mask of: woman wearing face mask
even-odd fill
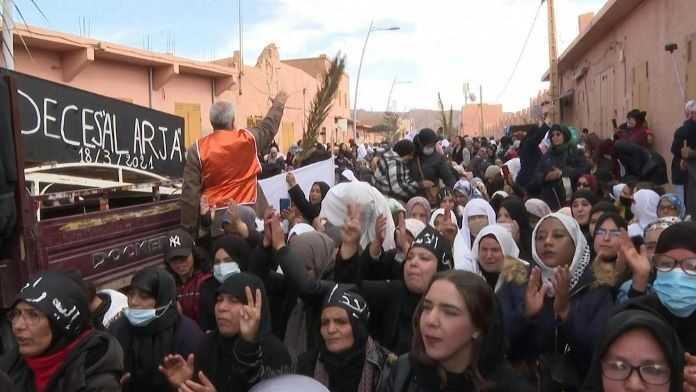
[[[423,197],[418,196],[412,198],[407,202],[406,209],[406,218],[410,218],[419,220],[425,224],[428,224],[428,219],[430,215],[430,204],[427,199]]]
[[[619,212],[620,215],[628,222],[629,222],[633,219],[632,206],[634,202],[633,196],[633,192],[634,184],[625,184],[621,183],[613,186],[612,189],[612,197],[615,201],[615,206]]]
[[[591,241],[591,235],[589,228],[591,215],[590,213],[593,206],[596,203],[596,199],[590,190],[577,190],[572,196],[570,205],[573,216],[579,224],[587,240]]]
[[[627,392],[634,391],[657,392],[676,392],[689,389],[682,389],[684,365],[684,350],[672,327],[659,316],[645,309],[636,308],[619,311],[608,320],[582,391],[593,392]]]
[[[631,211],[634,217],[633,221],[629,226],[629,236],[634,237],[641,237],[646,227],[651,223],[657,220],[657,209],[660,198],[656,192],[648,189],[641,189],[633,195],[634,202],[631,207]]]
[[[497,223],[503,226],[511,233],[513,238],[519,249],[519,258],[528,262],[532,260],[531,252],[532,234],[532,227],[529,221],[529,216],[523,202],[514,195],[503,200],[497,214]]]
[[[297,207],[306,220],[311,223],[319,215],[321,208],[321,203],[331,187],[327,183],[320,181],[314,182],[310,190],[309,199],[306,199],[304,193],[298,184],[293,173],[288,173],[286,176],[286,181],[289,187],[288,192],[292,201],[293,205]]]
[[[60,272],[44,272],[27,283],[20,291],[12,308],[7,315],[17,349],[9,351],[9,347],[4,347],[1,364],[13,364],[10,368],[0,369],[7,372],[13,384],[7,391],[65,392],[83,390],[102,390],[115,391],[120,390],[120,380],[123,370],[123,352],[117,341],[109,334],[91,329],[88,303],[82,288],[71,278]]]
[[[512,288],[508,298],[509,305],[505,307],[505,328],[510,344],[509,359],[515,363],[527,363],[534,362],[541,358],[547,368],[561,362],[578,371],[576,375],[568,374],[566,382],[576,384],[582,379],[590,362],[599,333],[599,329],[613,304],[612,291],[606,287],[592,287],[592,274],[590,266],[590,250],[578,223],[571,217],[556,212],[543,218],[537,225],[533,234],[534,241],[533,256],[536,265],[533,269],[526,286],[522,288]],[[570,353],[563,354],[566,345],[570,348]],[[557,355],[563,355],[562,360],[557,359]]]
[[[216,327],[215,331],[207,335],[194,355],[186,356],[178,355],[167,355],[159,369],[174,387],[188,386],[194,391],[202,390],[195,387],[207,380],[219,391],[248,391],[254,384],[271,375],[289,372],[291,365],[290,357],[283,343],[271,333],[271,318],[268,299],[262,282],[258,277],[241,271],[230,276],[218,287],[215,308]]]
[[[488,202],[482,199],[474,199],[469,202],[464,209],[463,218],[463,224],[454,241],[453,252],[455,260],[456,268],[470,271],[473,270],[475,261],[471,254],[471,245],[481,229],[486,226],[496,222],[496,217],[495,212]]]
[[[448,188],[452,189],[457,180],[443,155],[436,151],[436,145],[439,139],[437,135],[432,129],[424,128],[415,136],[414,141],[416,149],[416,157],[410,163],[410,171],[418,181],[428,180],[437,185],[442,181]],[[436,202],[437,197],[437,193],[430,193],[428,198],[432,205]],[[435,187],[430,190],[437,191]]]
[[[656,294],[649,294],[638,297],[626,302],[626,307],[635,304],[649,307],[659,312],[676,331],[686,352],[696,353],[696,243],[694,239],[696,235],[696,223],[690,222],[676,223],[663,231],[658,240],[652,263],[657,272],[652,288]]]
[[[124,350],[124,363],[127,374],[124,378],[124,391],[166,391],[173,390],[164,376],[157,368],[168,354],[178,354],[185,358],[196,351],[204,336],[197,325],[191,319],[179,314],[176,304],[176,288],[174,280],[165,270],[155,267],[148,267],[138,272],[133,276],[128,291],[128,307],[124,311],[124,317],[112,323],[108,331],[119,341]]]
[[[383,391],[390,392],[461,391],[529,391],[534,390],[517,376],[505,359],[505,344],[500,313],[494,294],[488,285],[475,274],[463,271],[451,271],[437,274],[428,287],[413,319],[414,338],[411,352],[399,358],[388,374]]]
[[[496,293],[507,283],[513,283],[519,286],[526,283],[529,272],[529,264],[519,258],[519,250],[513,238],[507,229],[502,226],[496,224],[485,227],[480,231],[475,240],[472,249],[472,255],[477,262],[475,265],[475,270],[471,271],[482,276]]]
[[[369,336],[368,325],[370,312],[366,301],[358,294],[349,290],[347,286],[336,285],[323,301],[320,332],[322,339],[319,349],[308,352],[300,356],[296,368],[296,372],[316,379],[333,392],[370,392],[379,390],[380,377],[385,366],[395,360],[395,356],[382,347]]]
[[[238,236],[228,234],[217,239],[213,245],[213,276],[208,279],[201,285],[200,292],[200,305],[199,303],[200,314],[199,325],[203,331],[213,331],[216,327],[214,309],[217,298],[217,290],[221,283],[232,274],[247,270],[248,262],[251,255],[251,250],[246,240]]]

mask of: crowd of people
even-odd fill
[[[428,128],[393,144],[316,146],[306,155],[295,145],[284,157],[272,143],[287,96],[279,94],[258,129],[236,130],[232,105],[214,104],[209,115],[215,131],[188,150],[182,200],[182,228],[169,232],[165,240],[165,267],[148,267],[135,273],[124,291],[100,291],[73,272],[42,272],[27,282],[1,320],[0,389],[23,391],[247,391],[266,380],[276,380],[275,390],[326,390],[337,392],[504,391],[696,391],[696,326],[696,222],[690,222],[696,205],[689,194],[691,162],[696,159],[696,101],[687,103],[685,123],[675,132],[670,185],[664,158],[654,151],[646,112],[633,109],[611,138],[553,123],[519,127],[499,139],[462,136],[448,139]],[[315,182],[305,196],[292,169],[333,155],[340,176],[337,185]],[[258,209],[256,179],[284,174],[291,202],[287,210]],[[298,386],[288,374],[308,376],[322,389]]]

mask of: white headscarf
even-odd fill
[[[308,232],[312,232],[315,231],[314,227],[306,223],[296,223],[290,230],[288,234],[288,241],[289,241],[296,235],[300,235]]]
[[[483,276],[479,263],[479,250],[480,242],[484,237],[493,235],[501,248],[504,257],[512,258],[528,266],[529,263],[519,258],[519,249],[512,236],[506,228],[497,224],[493,224],[483,228],[475,238],[471,251],[472,257],[476,262],[474,263],[472,272]],[[495,292],[499,289],[504,280],[499,277],[495,287]]]
[[[383,214],[387,220],[385,241],[382,248],[386,251],[396,248],[394,237],[395,225],[386,198],[375,188],[365,182],[353,181],[336,185],[331,188],[322,202],[320,216],[326,218],[333,226],[343,226],[347,215],[347,205],[354,202],[361,207],[361,217],[362,233],[360,244],[363,249],[368,247],[371,241],[376,238],[375,230],[377,217]]]
[[[638,222],[640,226],[641,232],[651,223],[657,220],[657,207],[659,203],[660,197],[656,192],[646,189],[641,189],[633,194],[634,202],[631,207],[631,211]]]
[[[468,218],[474,216],[485,215],[488,219],[488,224],[495,224],[496,220],[496,216],[495,212],[489,203],[483,199],[472,199],[465,205],[463,213],[462,225],[454,241],[453,248],[453,252],[455,263],[455,269],[461,269],[470,271],[473,270],[475,261],[471,254],[471,235],[468,223]]]
[[[570,290],[572,290],[578,283],[584,271],[590,262],[590,249],[579,225],[575,219],[567,215],[560,213],[552,213],[539,220],[533,232],[532,237],[533,241],[535,241],[537,231],[542,223],[549,218],[554,218],[560,221],[570,236],[575,245],[575,250],[572,261],[569,268],[570,278]],[[536,250],[536,242],[532,247],[532,257],[541,270],[543,284],[549,287],[549,296],[554,296],[551,281],[557,267],[550,267],[545,265]]]
[[[611,195],[610,195],[613,200],[618,200],[626,184],[622,183],[620,183],[613,186]]]
[[[521,163],[520,158],[515,158],[508,160],[504,165],[508,167],[510,173],[513,181],[516,181],[518,175],[521,169]]]
[[[430,226],[435,227],[435,224],[438,217],[441,216],[445,214],[445,210],[442,208],[437,208],[431,215],[430,222]],[[457,220],[456,216],[454,212],[450,210],[450,213],[451,221],[456,224]]]

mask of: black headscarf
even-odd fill
[[[205,339],[202,346],[198,351],[207,355],[195,355],[195,375],[199,371],[203,371],[219,391],[228,390],[244,390],[240,385],[246,385],[248,378],[245,374],[242,374],[239,367],[235,366],[240,361],[235,357],[234,350],[240,335],[230,336],[222,336],[219,331],[215,331]],[[218,287],[217,294],[229,294],[244,304],[248,304],[244,288],[249,287],[255,297],[257,289],[261,289],[262,303],[261,319],[257,339],[262,344],[264,339],[271,335],[271,321],[270,306],[263,282],[256,276],[245,272],[241,272],[230,276]]]
[[[412,244],[412,248],[423,248],[432,252],[438,259],[437,271],[451,270],[454,266],[452,252],[452,246],[448,240],[442,236],[433,228],[427,225],[426,227],[414,240]]]
[[[510,196],[502,201],[500,207],[504,207],[512,219],[518,224],[519,230],[519,240],[518,244],[520,251],[520,257],[525,260],[531,262],[532,258],[531,246],[532,242],[532,228],[529,222],[529,217],[525,206],[521,199],[515,196]]]
[[[158,368],[165,356],[174,352],[175,346],[175,336],[180,317],[176,304],[176,284],[173,277],[166,271],[157,267],[148,267],[136,273],[133,277],[131,283],[131,288],[136,288],[146,292],[156,299],[156,308],[166,307],[149,325],[136,327],[130,325],[125,336],[119,338],[125,353],[125,369],[131,373],[131,384],[142,390],[149,386],[156,390],[169,388],[169,384]]]
[[[336,392],[350,392],[357,391],[361,381],[365,361],[367,340],[369,336],[368,328],[369,316],[369,309],[366,300],[358,294],[348,290],[348,286],[336,285],[324,300],[322,309],[335,306],[346,310],[353,333],[354,343],[350,349],[340,353],[332,353],[327,350],[323,338],[320,344],[320,359],[329,374],[329,390]]]
[[[313,183],[313,186],[316,185],[320,188],[321,196],[321,200],[323,201],[327,194],[330,189],[330,187],[326,182],[320,181],[318,181]]]
[[[439,139],[438,135],[432,129],[428,128],[422,128],[418,133],[413,140],[417,155],[423,155],[423,147],[435,144]]]
[[[89,325],[90,317],[86,294],[82,287],[76,282],[74,278],[63,272],[53,271],[48,271],[40,274],[31,280],[20,290],[15,301],[15,306],[20,300],[37,309],[48,318],[52,334],[52,340],[46,355],[63,349],[76,339]]]
[[[628,308],[613,315],[608,321],[594,357],[582,391],[603,391],[601,361],[613,342],[627,332],[638,329],[645,329],[654,337],[662,349],[665,357],[669,364],[671,372],[670,379],[670,392],[682,391],[684,360],[684,351],[677,335],[673,328],[657,315],[646,309]]]
[[[660,235],[657,242],[655,252],[657,254],[664,253],[674,249],[686,249],[696,253],[696,241],[694,241],[694,233],[696,233],[696,222],[682,222],[673,225],[664,230]]]
[[[213,250],[212,257],[214,258],[218,250],[224,249],[229,256],[238,264],[241,271],[246,271],[248,267],[251,250],[246,240],[239,236],[230,234],[226,234],[216,240],[213,245]]]

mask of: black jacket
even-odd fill
[[[562,177],[569,177],[571,184],[575,184],[581,175],[589,173],[589,167],[582,153],[573,146],[566,146],[559,148],[551,148],[541,159],[528,186],[528,191],[533,194],[540,194],[541,199],[545,201],[554,212],[565,204],[566,200],[566,194],[562,179],[547,181],[544,177],[555,168],[562,170]]]
[[[676,130],[673,139],[671,150],[673,157],[671,165],[672,177],[672,183],[676,185],[686,185],[686,171],[680,168],[681,153],[681,149],[683,146],[685,140],[691,148],[696,148],[696,121],[686,120],[681,127]]]
[[[62,366],[54,375],[47,386],[46,391],[57,392],[98,391],[121,391],[120,379],[123,373],[123,352],[117,340],[107,333],[94,330],[85,335],[79,343],[68,353]],[[24,392],[35,392],[33,373],[24,362],[18,352],[15,352],[14,364],[10,370],[3,369],[13,381],[15,388],[11,391]]]
[[[542,154],[538,146],[545,136],[549,129],[548,125],[545,124],[540,127],[536,127],[531,130],[521,142],[518,151],[518,155],[520,159],[521,167],[515,182],[526,189],[533,176],[537,166],[541,160]]]
[[[444,156],[435,151],[431,156],[420,156],[409,161],[409,170],[414,179],[418,181],[424,180],[429,180],[438,185],[441,179],[447,187],[451,189],[453,188],[457,180],[453,173]],[[420,160],[420,169],[418,163]]]

